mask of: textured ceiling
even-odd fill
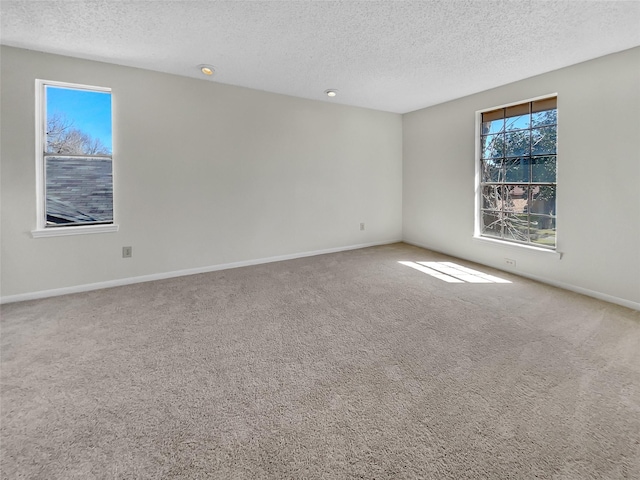
[[[399,1],[88,1],[22,1],[2,0],[0,41],[6,45],[143,68],[300,97],[403,113],[463,96],[610,53],[640,45],[640,1],[495,1],[491,0]],[[204,63],[216,66],[215,76],[205,79],[195,67]],[[339,95],[331,100],[322,93],[329,88],[339,89]]]

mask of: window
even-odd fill
[[[482,112],[480,122],[479,186],[478,225],[477,231],[481,236],[521,244],[531,245],[553,250],[556,246],[557,101],[555,96]]]
[[[37,128],[36,132],[37,162],[37,189],[38,211],[37,228],[33,233],[34,237],[42,236],[115,231],[113,208],[112,124],[111,89],[50,81],[36,80]]]

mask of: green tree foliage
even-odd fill
[[[504,237],[529,242],[529,215],[542,214],[541,218],[536,216],[536,227],[545,229],[554,228],[552,218],[546,216],[555,214],[555,185],[556,173],[556,139],[557,110],[553,109],[526,115],[482,123],[482,147],[481,174],[483,183],[493,183],[498,185],[485,185],[482,190],[482,208],[494,211],[496,215],[485,213],[484,229]]]

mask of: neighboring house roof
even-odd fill
[[[47,223],[55,224],[109,222],[113,221],[113,200],[112,159],[54,157],[46,157],[46,201]]]

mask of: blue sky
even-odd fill
[[[65,115],[67,119],[72,121],[74,127],[87,133],[94,138],[98,138],[108,149],[112,150],[111,94],[107,92],[101,92],[71,89],[48,86],[46,95],[47,103],[47,117],[57,113]]]

